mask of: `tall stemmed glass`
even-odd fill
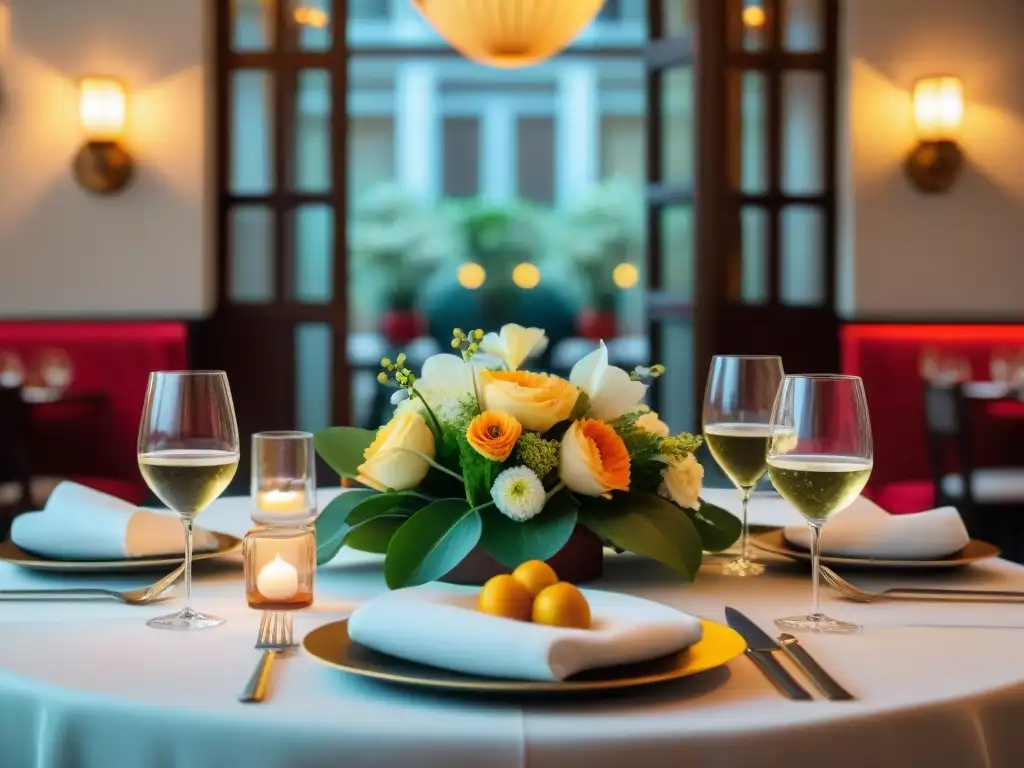
[[[753,560],[749,547],[747,509],[751,493],[767,470],[766,456],[770,431],[769,423],[773,405],[783,376],[782,359],[776,356],[738,356],[722,355],[713,358],[706,388],[703,410],[703,433],[711,454],[725,473],[740,491],[742,503],[742,540],[740,557],[724,565],[723,573],[734,576],[756,576],[764,572],[764,565]]]
[[[226,374],[221,371],[161,371],[150,374],[138,439],[138,461],[143,478],[160,500],[182,518],[185,530],[185,606],[180,612],[151,619],[147,626],[170,630],[191,630],[212,627],[223,623],[223,619],[194,611],[190,606],[191,596],[192,535],[194,519],[227,487],[234,475],[239,461],[239,440],[232,398]]]
[[[821,613],[819,605],[820,532],[827,519],[849,506],[865,487],[872,469],[873,449],[867,402],[861,378],[853,376],[819,374],[787,376],[783,381],[771,418],[772,436],[768,449],[769,475],[778,492],[807,519],[810,529],[812,564],[812,609],[810,614],[777,620],[776,625],[785,630],[842,633],[859,631],[859,625],[830,618]]]

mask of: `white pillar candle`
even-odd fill
[[[265,599],[273,601],[283,601],[292,598],[299,591],[299,577],[297,569],[284,560],[283,561],[278,553],[271,562],[263,567],[257,577],[256,584],[257,590]]]

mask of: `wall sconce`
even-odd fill
[[[958,179],[963,169],[964,161],[962,150],[956,140],[963,122],[964,112],[963,84],[958,78],[947,76],[938,76],[919,79],[915,84],[913,94],[914,121],[919,141],[905,161],[905,170],[913,186],[919,191],[925,193],[942,193],[948,191]]]
[[[76,155],[72,166],[76,180],[89,191],[99,194],[111,194],[122,190],[131,180],[133,173],[133,162],[131,157],[121,145],[126,119],[126,94],[124,86],[116,80],[110,78],[90,77],[82,80],[80,86],[80,117],[87,142]]]

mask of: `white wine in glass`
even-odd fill
[[[771,434],[770,420],[772,409],[783,375],[782,359],[776,356],[740,356],[722,355],[713,358],[706,389],[702,416],[704,437],[712,456],[740,492],[742,505],[741,557],[723,565],[723,573],[734,576],[756,576],[764,572],[764,565],[755,561],[749,547],[748,504],[752,492],[767,470],[767,450]]]
[[[185,530],[185,606],[180,612],[151,619],[147,625],[158,629],[191,630],[212,627],[223,623],[223,619],[199,613],[191,608],[191,576],[193,520],[224,491],[234,476],[239,460],[239,442],[232,399],[226,375],[220,371],[170,371],[151,373],[139,432],[138,457],[141,474],[152,491],[170,509],[181,517]]]
[[[820,536],[822,527],[829,518],[847,508],[863,490],[870,476],[873,459],[873,446],[866,398],[860,377],[825,374],[788,376],[783,381],[772,415],[772,435],[768,449],[768,473],[777,491],[806,518],[810,529],[812,564],[812,608],[810,614],[776,620],[776,625],[785,630],[842,633],[859,631],[860,625],[830,618],[819,611]]]

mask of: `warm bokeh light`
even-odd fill
[[[963,123],[964,113],[964,98],[962,82],[958,78],[947,76],[921,78],[915,83],[913,95],[914,120],[918,135],[923,140],[947,140],[956,138]]]
[[[326,28],[329,23],[329,16],[327,12],[319,8],[308,6],[300,6],[295,9],[293,15],[296,23],[300,25],[319,29]]]
[[[126,93],[123,85],[116,80],[109,78],[90,77],[82,80],[80,87],[80,117],[88,141],[117,141],[123,136],[126,119]]]
[[[457,276],[459,284],[463,287],[472,290],[480,288],[486,280],[486,273],[484,269],[480,264],[470,262],[464,264],[459,267]]]
[[[539,268],[533,264],[524,262],[517,265],[513,270],[512,277],[514,284],[520,288],[525,289],[531,289],[536,287],[541,281],[541,274]]]
[[[628,263],[619,263],[613,270],[612,276],[614,284],[621,289],[628,289],[633,287],[638,283],[639,277],[639,271],[635,265]]]
[[[766,22],[766,14],[763,8],[759,6],[747,6],[742,13],[742,20],[744,25],[749,28],[760,28],[764,26]]]

